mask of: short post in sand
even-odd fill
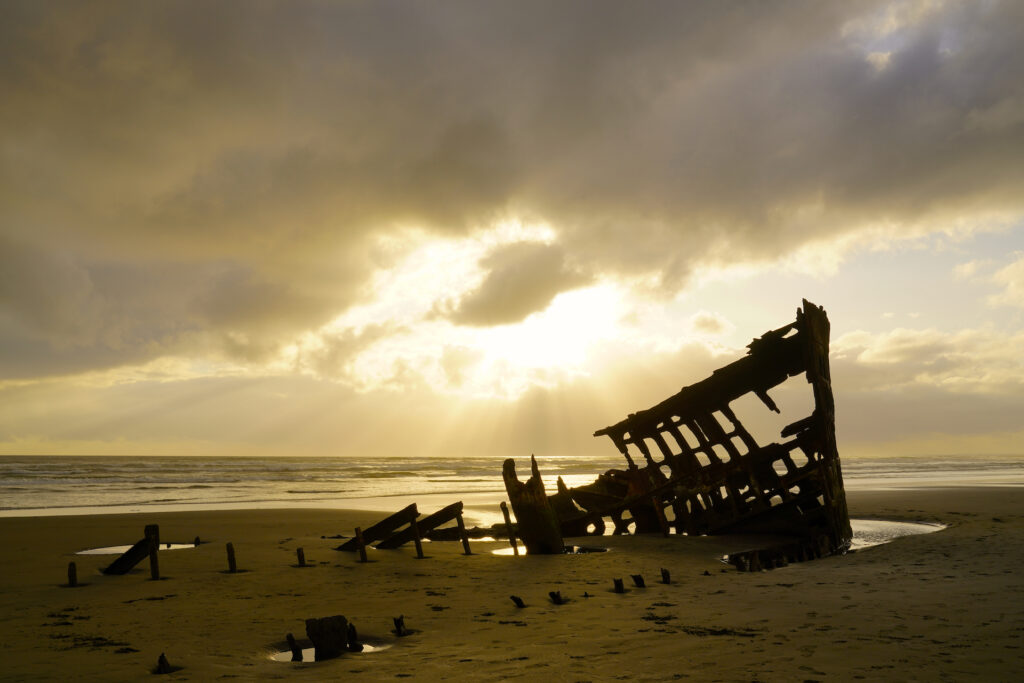
[[[237,573],[237,568],[234,548],[232,543],[228,542],[226,545],[227,558],[228,562],[228,569],[229,573]]]
[[[457,524],[465,555],[470,555],[472,554],[468,535],[465,526],[463,515],[460,513],[457,517]]]
[[[302,648],[299,647],[292,633],[287,633],[286,638],[287,642],[292,654],[291,661],[295,662],[296,661],[300,662],[303,661],[303,657]]]
[[[516,540],[512,528],[512,524],[507,503],[503,500],[500,504],[500,508],[503,515],[507,532],[509,537],[509,541],[515,556],[519,556],[519,552]]]
[[[305,567],[306,565],[304,553],[304,549],[300,547],[296,549],[297,559],[297,563],[299,567]]]
[[[359,556],[359,561],[366,564],[367,560],[366,546],[361,527],[356,527],[355,531],[355,535],[357,542],[357,548]]]
[[[69,562],[67,571],[68,581],[68,586],[73,588],[78,586],[77,577],[77,572],[76,563],[72,561],[73,562]]]
[[[661,568],[660,573],[661,571],[661,578],[663,584],[671,584],[671,579],[669,570],[665,568]]]
[[[417,555],[417,559],[424,559],[424,555],[422,545],[422,540],[417,521],[414,517],[411,521],[411,527],[413,531],[413,536]]]
[[[159,547],[159,526],[155,524],[150,525],[146,525],[144,529],[144,535],[148,543],[148,551],[150,563],[151,577],[152,580],[159,580],[160,577],[158,555]]]

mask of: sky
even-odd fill
[[[831,358],[839,450],[844,457],[1021,454],[1024,446],[1024,2],[820,2],[310,2],[48,2],[0,0],[0,454],[448,456],[588,455],[618,462],[615,447],[590,435],[742,356],[750,339],[792,321],[803,297],[826,308],[832,323]],[[809,387],[786,384],[780,395],[799,409]]]

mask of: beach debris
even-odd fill
[[[516,606],[518,608],[525,608],[526,606],[524,602],[521,597],[514,595],[510,595],[510,598]]]
[[[153,671],[154,674],[167,674],[172,673],[181,669],[181,667],[173,666],[170,664],[164,653],[161,653],[158,658],[157,664]]]
[[[160,542],[159,541],[159,529],[158,525],[147,525],[145,528],[145,536],[148,540],[148,554],[150,562],[151,580],[159,580],[160,576],[158,559]],[[166,547],[170,548],[169,542]]]
[[[73,588],[78,586],[77,575],[77,570],[76,563],[73,561],[69,562],[67,570],[68,586]]]
[[[452,530],[458,535],[444,536],[453,540],[457,538],[461,539],[466,554],[471,554],[463,517],[463,503],[459,501],[451,504],[421,519],[415,502],[366,529],[356,528],[354,537],[334,549],[341,551],[359,551],[360,562],[366,562],[366,546],[374,542],[377,549],[395,549],[411,541],[415,544],[417,559],[424,559],[422,540],[425,535],[434,531],[444,524],[456,519],[458,528]]]
[[[561,605],[565,604],[566,600],[561,595],[560,591],[550,591],[548,595],[552,603],[556,605]]]
[[[298,644],[292,633],[289,633],[285,636],[291,653],[291,661],[296,661],[300,662],[303,661],[303,656],[302,649]]]
[[[643,576],[638,574],[639,575],[630,575],[633,581],[635,586],[639,588],[645,588],[645,582]]]
[[[199,536],[196,536],[193,541],[194,547],[198,547],[201,545],[201,541]]]
[[[622,578],[613,578],[613,592],[621,594],[625,592],[624,583]]]
[[[296,548],[297,562],[297,567],[307,567],[303,547]]]
[[[500,508],[503,516],[511,547],[515,556],[519,556],[519,551],[514,530],[513,529],[508,506],[506,502],[502,501],[500,504]]]
[[[365,563],[368,561],[366,549],[366,545],[362,530],[360,527],[356,527],[355,532],[355,538],[360,562]]]
[[[518,534],[530,552],[558,552],[556,540],[565,535],[603,533],[610,523],[615,534],[674,531],[678,534],[760,534],[799,537],[801,549],[795,556],[813,557],[846,552],[852,537],[840,462],[835,440],[834,411],[828,356],[830,324],[824,309],[804,300],[792,323],[766,333],[749,343],[747,355],[648,409],[633,413],[618,423],[595,432],[594,436],[607,436],[626,460],[626,469],[612,469],[598,476],[594,483],[570,488],[560,483],[556,494],[546,496],[535,459],[531,458],[532,476],[525,484],[516,479],[513,460],[505,461],[503,475],[516,518]],[[813,411],[781,428],[778,441],[759,443],[733,411],[759,402],[774,413],[781,411],[768,392],[800,374],[811,387]]]
[[[376,544],[376,549],[395,549],[410,541],[419,542],[422,538],[422,534],[436,528],[461,516],[464,504],[460,501],[449,505],[435,512],[420,519],[415,518],[411,519],[407,528],[393,533]]]
[[[226,549],[228,565],[228,573],[237,573],[237,566],[234,548],[233,543],[229,542],[226,545]]]
[[[397,637],[404,637],[410,634],[410,632],[406,627],[404,621],[404,615],[400,615],[393,618],[394,627],[393,631]]]
[[[502,473],[511,506],[516,517],[518,533],[524,544],[528,554],[561,554],[565,548],[559,521],[547,496],[535,457],[531,454],[531,477],[525,482],[520,482],[517,476],[514,459],[510,458],[504,461]]]
[[[469,538],[465,525],[463,514],[460,512],[456,518],[457,526],[463,547],[465,555],[472,555]]]
[[[361,531],[362,544],[370,544],[382,540],[393,534],[398,529],[406,525],[419,516],[417,505],[413,503],[373,525]],[[334,549],[341,551],[356,551],[360,543],[359,539],[360,533]]]
[[[671,578],[669,570],[665,568],[661,568],[660,572],[661,574],[661,582],[664,584],[671,584]]]
[[[340,656],[348,647],[348,623],[346,618],[340,614],[327,617],[306,619],[305,624],[307,636],[314,646],[314,661],[322,661]]]
[[[154,579],[159,578],[159,571],[155,556],[159,543],[159,525],[145,525],[144,532],[144,537],[138,541],[130,548],[118,557],[101,572],[108,575],[125,575],[148,556],[151,563],[151,573]]]
[[[347,630],[347,647],[350,652],[361,652],[364,650],[364,646],[359,642],[357,629],[352,622],[349,622]]]
[[[417,520],[413,519],[409,525],[409,529],[411,532],[415,547],[417,559],[424,559],[424,554],[422,544],[422,538]]]

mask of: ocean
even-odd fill
[[[411,502],[421,502],[423,511],[459,500],[465,501],[468,523],[488,524],[498,520],[497,505],[505,496],[501,472],[502,458],[486,457],[451,459],[431,457],[372,458],[288,457],[182,457],[0,456],[0,516],[41,516],[210,509],[237,509],[310,507],[393,511]],[[908,488],[963,485],[980,486],[1024,486],[1024,458],[915,458],[843,460],[844,480],[848,490]],[[538,465],[551,493],[560,475],[570,487],[590,482],[607,469],[623,467],[620,458],[608,457],[538,457]],[[521,480],[529,476],[529,458],[516,458]]]

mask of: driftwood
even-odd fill
[[[516,474],[515,461],[510,458],[505,461],[503,467],[503,478],[512,508],[517,520],[517,531],[527,550],[527,554],[561,554],[564,550],[564,544],[558,518],[546,494],[535,457],[531,456],[531,477],[525,482],[520,482]]]
[[[101,572],[108,575],[122,575],[126,574],[144,559],[150,556],[151,560],[151,572],[155,564],[155,557],[159,543],[159,534],[158,525],[146,525],[144,532],[144,537],[137,542],[105,568]],[[159,571],[157,567],[154,578],[159,578]]]
[[[421,519],[413,519],[407,528],[397,532],[378,543],[375,547],[379,549],[394,549],[411,541],[418,542],[422,539],[422,534],[454,519],[462,514],[464,504],[460,501],[447,506],[436,512]],[[422,548],[418,546],[418,555]],[[363,531],[364,538],[367,532]]]
[[[340,615],[336,615],[328,617],[307,619],[305,623],[307,636],[313,644],[315,652],[315,661],[321,661],[339,656],[346,651],[348,644],[348,623],[345,617]]]
[[[416,504],[414,503],[408,506],[366,529],[362,530],[363,543],[370,544],[384,539],[393,534],[397,529],[409,524],[419,516]],[[357,551],[359,542],[355,537],[334,548],[340,551]]]
[[[607,436],[626,460],[627,468],[603,473],[591,484],[570,488],[561,483],[555,496],[546,497],[534,462],[531,481],[520,485],[506,461],[505,482],[516,513],[520,537],[554,539],[557,535],[602,534],[610,521],[614,533],[669,532],[694,535],[729,533],[785,535],[800,538],[801,555],[826,555],[847,550],[852,536],[834,428],[834,407],[828,358],[830,324],[823,309],[805,300],[793,323],[768,332],[748,344],[748,354],[649,409],[636,412],[620,422],[595,432],[595,436]],[[768,391],[802,373],[811,389],[814,403],[812,414],[795,419],[780,431],[780,440],[760,444],[741,422],[730,404],[748,395],[757,397],[769,410],[780,412]],[[548,509],[557,518],[552,530]]]

